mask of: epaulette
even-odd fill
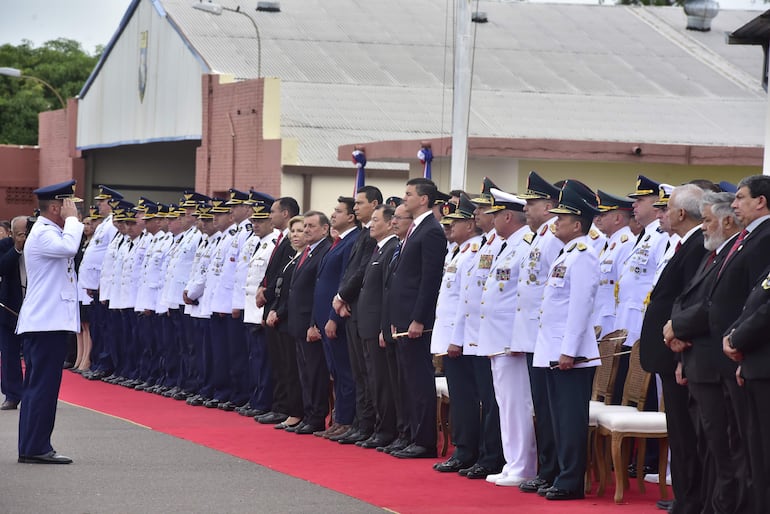
[[[629,239],[628,235],[626,234],[622,234],[620,238],[621,243],[624,243],[628,241]]]
[[[231,229],[228,231],[231,236],[232,236],[236,235],[237,231],[237,229]]]
[[[556,233],[556,229],[555,224],[551,224],[553,225],[549,225],[550,231],[554,234]]]
[[[251,232],[253,231],[253,227],[252,224],[249,223],[245,225],[245,229],[249,232]]]
[[[587,247],[584,243],[580,242],[578,244],[577,242],[577,247],[578,251],[584,251],[588,248]]]
[[[568,253],[572,251],[577,245],[577,243],[573,243],[566,251]]]
[[[488,239],[486,243],[487,245],[491,245],[494,240],[495,240],[496,234],[492,234],[492,236]]]
[[[523,237],[523,239],[526,243],[531,245],[533,240],[534,240],[535,234],[534,232],[530,232]]]
[[[594,240],[598,239],[599,235],[600,235],[599,232],[592,228],[589,232],[589,237]]]
[[[471,247],[471,251],[474,253],[478,252],[479,248],[479,247],[478,243],[472,243],[470,249]]]

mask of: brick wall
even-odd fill
[[[9,220],[18,215],[28,215],[32,213],[36,205],[32,192],[38,185],[39,149],[35,147],[10,145],[0,145],[0,220]]]
[[[77,193],[82,195],[85,175],[85,166],[83,160],[75,149],[77,114],[77,100],[69,98],[67,110],[46,111],[39,114],[39,129],[38,142],[40,149],[39,184],[52,184],[75,178],[80,186]]]
[[[228,190],[231,186],[245,191],[251,188],[276,196],[280,195],[281,167],[280,140],[263,140],[263,81],[259,79],[221,84],[218,75],[202,75],[203,102],[201,146],[197,149],[196,162],[196,190],[210,194]]]

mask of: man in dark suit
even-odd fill
[[[687,387],[677,384],[675,376],[676,364],[674,354],[661,339],[663,327],[670,318],[674,302],[697,271],[706,251],[703,245],[703,237],[700,225],[701,216],[700,203],[704,193],[698,186],[687,184],[674,189],[666,205],[658,204],[661,214],[667,218],[660,226],[670,226],[670,232],[682,238],[677,242],[675,252],[661,272],[652,290],[643,320],[640,339],[640,357],[643,369],[660,376],[665,404],[672,464],[672,482],[677,503],[686,508],[678,511],[700,513],[700,463],[696,446],[695,429],[689,413]]]
[[[292,404],[301,396],[300,385],[289,378],[294,374],[286,372],[290,365],[295,366],[293,362],[289,363],[285,362],[293,356],[294,352],[287,352],[287,345],[282,343],[279,329],[266,323],[270,310],[267,306],[273,305],[275,301],[276,283],[283,269],[295,253],[291,245],[289,234],[289,221],[300,213],[297,201],[290,197],[282,197],[275,200],[271,208],[270,216],[273,227],[280,231],[274,252],[270,258],[263,282],[257,292],[257,307],[265,307],[263,323],[266,333],[269,359],[273,380],[273,402],[270,413],[255,418],[259,423],[268,424],[280,423],[286,420]]]
[[[327,435],[330,440],[351,444],[369,437],[369,433],[364,437],[352,426],[356,407],[356,390],[351,367],[346,334],[346,319],[338,315],[332,305],[332,301],[340,286],[340,281],[350,259],[352,249],[360,231],[353,209],[355,200],[350,197],[339,197],[331,217],[331,226],[338,234],[329,250],[323,258],[318,268],[313,301],[313,318],[314,326],[320,333],[327,364],[333,378],[335,398],[333,426],[345,427],[345,431],[340,433],[341,428],[337,429],[337,435]],[[328,386],[323,390],[328,392]]]
[[[333,307],[338,315],[347,319],[345,325],[351,369],[355,383],[356,397],[356,414],[352,427],[355,431],[339,441],[344,444],[361,442],[373,435],[376,419],[372,395],[369,389],[364,345],[358,329],[358,299],[366,269],[377,242],[370,235],[370,224],[374,210],[382,203],[382,195],[379,189],[373,186],[364,186],[358,190],[355,198],[354,211],[357,220],[362,226],[351,252],[349,262],[340,282],[339,290],[333,301]]]
[[[329,410],[328,397],[329,371],[325,360],[320,330],[313,324],[313,304],[317,273],[320,263],[331,245],[328,237],[329,231],[329,221],[326,215],[318,211],[310,211],[304,214],[305,232],[307,245],[293,273],[290,288],[288,310],[288,325],[297,347],[297,362],[300,374],[304,408],[304,417],[300,424],[286,430],[303,435],[324,430],[325,420]]]
[[[384,448],[397,438],[396,400],[389,375],[387,352],[387,347],[379,339],[382,323],[383,299],[384,286],[388,273],[388,267],[399,241],[390,226],[395,211],[392,207],[381,205],[376,208],[371,216],[370,234],[375,246],[367,262],[356,309],[358,331],[362,340],[366,369],[367,387],[370,393],[375,414],[375,420],[371,437],[356,444],[364,448]]]
[[[739,222],[745,227],[730,246],[725,248],[726,254],[711,282],[703,307],[705,316],[688,325],[673,319],[673,333],[665,335],[672,336],[680,340],[687,340],[685,334],[695,337],[709,333],[713,344],[717,344],[721,336],[725,334],[741,313],[744,304],[754,284],[770,261],[770,209],[767,202],[770,197],[770,177],[759,175],[745,178],[740,182],[732,207]],[[736,386],[734,375],[720,374],[720,381],[729,394],[729,405],[734,413],[740,439],[731,441],[731,454],[739,465],[737,472],[741,484],[751,484],[752,478],[748,469],[747,428],[747,399],[744,391]]]
[[[393,332],[406,334],[396,340],[397,359],[409,394],[407,406],[411,435],[411,444],[404,449],[390,454],[400,458],[432,458],[436,456],[436,399],[434,371],[430,349],[430,335],[424,331],[432,328],[435,315],[435,306],[441,282],[446,243],[444,232],[432,213],[432,206],[436,198],[437,188],[431,180],[416,178],[407,182],[403,205],[414,220],[407,234],[394,267],[386,300],[390,324]]]
[[[16,409],[21,399],[23,390],[23,376],[20,358],[22,338],[14,332],[17,322],[17,314],[20,310],[26,287],[26,274],[22,275],[24,265],[22,253],[27,234],[27,217],[21,216],[13,219],[11,223],[11,237],[0,240],[0,302],[4,304],[5,308],[0,309],[0,358],[2,366],[0,370],[0,385],[5,398],[1,406],[0,410],[12,410]]]
[[[745,497],[744,487],[739,484],[736,461],[731,451],[729,442],[731,433],[738,434],[738,429],[733,421],[732,407],[726,402],[721,377],[734,377],[735,366],[722,354],[720,336],[710,334],[707,329],[700,335],[692,335],[692,326],[702,332],[708,325],[707,305],[702,301],[709,293],[712,283],[737,235],[741,229],[730,206],[735,196],[731,193],[707,193],[701,202],[702,226],[705,248],[710,252],[702,262],[697,273],[674,303],[671,319],[664,328],[664,333],[669,340],[673,339],[673,332],[690,344],[674,343],[671,348],[681,351],[681,375],[686,378],[688,389],[694,404],[699,452],[703,458],[702,489],[702,504],[719,512],[739,512]],[[726,384],[738,388],[733,380],[726,380]]]

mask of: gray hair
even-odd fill
[[[702,214],[706,206],[710,206],[713,217],[714,215],[721,223],[727,216],[731,217],[734,224],[739,225],[736,217],[731,205],[734,201],[735,195],[729,192],[707,192],[703,197],[700,203],[701,214]]]
[[[26,226],[28,218],[27,216],[15,216],[11,221],[11,229],[13,232],[13,228],[15,224],[19,223],[23,223],[25,227],[25,232],[26,230]]]
[[[672,193],[677,194],[674,198],[675,202],[669,201],[669,207],[679,208],[683,209],[688,217],[695,220],[699,220],[702,216],[701,211],[701,201],[704,195],[703,189],[693,184],[685,184],[675,188]]]

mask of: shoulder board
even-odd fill
[[[662,233],[664,232],[660,226],[656,228],[656,230],[658,233]]]
[[[491,243],[495,240],[496,234],[492,234],[492,236],[488,239],[486,243],[487,245],[491,245]]]
[[[246,224],[245,227],[247,231],[251,232],[253,231],[253,227],[252,224],[248,223],[250,224]]]
[[[463,253],[469,249],[470,245],[470,243],[466,243],[461,250],[461,253]]]
[[[624,243],[628,241],[629,239],[629,238],[627,234],[622,234],[620,238],[621,243]]]
[[[231,229],[228,231],[231,236],[233,236],[237,233],[237,229]]]
[[[527,244],[531,244],[534,238],[535,234],[532,232],[530,232],[523,237],[523,239]]]
[[[589,236],[592,239],[596,240],[599,236],[600,234],[596,230],[592,228],[589,232]]]
[[[768,275],[761,284],[761,287],[765,290],[770,290],[770,274],[768,274]]]
[[[566,251],[568,253],[575,249],[575,248],[577,245],[577,243],[573,243]]]
[[[587,248],[587,247],[584,243],[580,242],[578,243],[577,244],[577,249],[582,252],[583,250],[584,252]]]
[[[556,231],[555,224],[551,224],[552,225],[549,225],[550,230],[554,235]]]
[[[475,253],[478,252],[479,248],[479,247],[478,243],[475,243],[471,244],[471,251]]]
[[[548,227],[547,225],[543,227],[539,235],[542,236],[546,233]]]

